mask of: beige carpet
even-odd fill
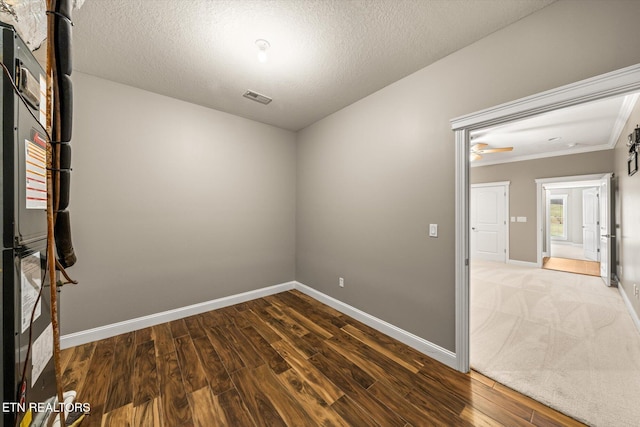
[[[616,288],[606,288],[599,277],[595,277],[481,261],[473,261],[471,271],[471,366],[483,374],[536,399],[590,425],[597,426],[640,426],[640,333],[636,328]]]

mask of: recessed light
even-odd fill
[[[572,148],[578,145],[577,143],[571,143],[567,144],[567,147]]]
[[[267,41],[263,39],[258,39],[255,43],[258,48],[258,60],[263,63],[267,61],[267,51],[270,47],[270,43]]]

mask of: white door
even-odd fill
[[[470,255],[472,259],[481,259],[500,262],[506,262],[506,186],[483,186],[471,188],[470,221],[471,230],[470,237]]]
[[[600,234],[599,238],[600,246],[600,274],[606,286],[611,286],[611,242],[613,230],[611,214],[612,198],[611,174],[608,174],[600,180],[600,201],[599,205],[600,217],[600,223],[599,228]]]
[[[585,258],[589,260],[598,261],[598,249],[600,240],[599,215],[598,188],[590,188],[583,191],[583,246]]]

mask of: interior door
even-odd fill
[[[612,236],[613,228],[611,223],[612,219],[611,210],[613,196],[611,191],[612,189],[611,182],[612,174],[608,174],[600,180],[600,195],[599,202],[600,220],[599,229],[600,233],[599,237],[600,247],[600,274],[606,286],[611,286],[611,240],[616,236]]]
[[[470,236],[470,254],[472,259],[481,259],[500,262],[506,262],[506,189],[504,185],[471,187],[470,220],[471,231]]]
[[[590,260],[598,261],[598,249],[600,241],[599,212],[600,208],[598,198],[598,188],[590,188],[583,191],[583,241],[584,257]]]

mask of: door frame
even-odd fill
[[[546,197],[545,190],[554,188],[579,187],[599,187],[601,179],[607,176],[607,173],[595,174],[536,179],[537,209],[537,259],[536,263],[538,267],[542,267],[545,246],[545,230],[548,226],[546,219]]]
[[[640,64],[628,67],[544,92],[450,120],[451,127],[455,134],[455,308],[455,348],[456,368],[463,373],[469,372],[469,342],[470,336],[469,317],[469,165],[470,131],[518,120],[551,111],[588,102],[632,93],[640,91]],[[461,92],[460,97],[466,96]]]
[[[604,175],[600,182],[600,186],[598,187],[599,201],[598,205],[599,213],[599,246],[600,250],[598,259],[600,263],[600,276],[608,288],[617,284],[617,280],[613,274],[616,264],[615,236],[616,231],[615,216],[615,193],[613,185],[614,173]],[[602,250],[602,246],[606,246],[606,250]],[[606,263],[602,260],[606,257]]]
[[[592,187],[588,188],[585,188],[582,193],[582,212],[583,216],[582,227],[582,256],[590,260],[600,262],[600,232],[594,227],[598,227],[601,220],[601,212],[600,191],[599,187]],[[599,239],[594,239],[593,244],[587,245],[587,231],[593,238],[595,233]],[[588,228],[585,224],[586,223],[585,218],[590,217],[596,221],[596,224],[590,223]],[[586,197],[588,195],[590,200],[589,204],[585,203]],[[594,243],[596,247],[595,252],[591,249]],[[596,211],[595,215],[592,215],[594,210]]]
[[[505,225],[504,241],[505,253],[505,263],[509,263],[510,259],[509,237],[510,225],[509,219],[510,211],[510,195],[509,191],[510,187],[510,181],[500,181],[498,182],[494,182],[471,184],[470,187],[470,192],[472,188],[493,187],[503,187],[505,192],[505,207],[504,211]],[[469,228],[471,225],[469,223]]]

